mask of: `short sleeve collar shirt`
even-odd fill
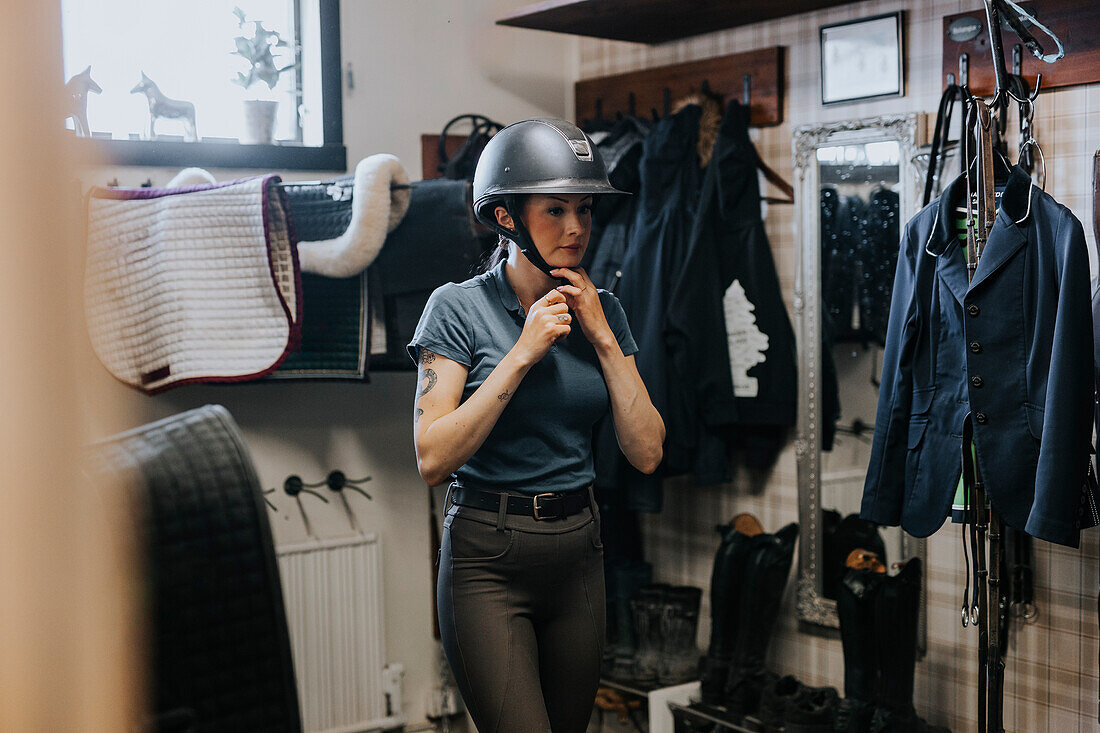
[[[609,398],[596,352],[575,321],[569,335],[551,348],[547,355],[530,369],[512,395],[502,397],[509,402],[481,447],[455,474],[462,483],[488,489],[511,489],[527,493],[576,490],[587,486],[594,477],[591,446],[593,425],[608,412]],[[422,348],[464,365],[469,370],[461,399],[464,403],[482,384],[518,341],[527,317],[505,273],[505,260],[488,272],[458,284],[451,283],[438,288],[429,299],[407,350],[416,361]],[[625,357],[638,351],[621,306],[613,293],[598,290],[603,311]]]

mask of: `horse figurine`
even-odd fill
[[[155,126],[158,118],[179,119],[184,123],[186,140],[193,142],[197,141],[194,104],[187,101],[171,99],[165,96],[153,81],[142,72],[142,81],[131,90],[131,94],[144,93],[148,100],[150,116],[148,130],[148,139],[152,140],[156,139]]]
[[[66,82],[65,87],[71,98],[67,115],[65,119],[73,118],[76,135],[82,137],[91,137],[87,115],[88,93],[102,93],[102,89],[90,76],[90,64],[85,70],[75,75]]]

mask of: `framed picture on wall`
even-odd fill
[[[820,31],[820,47],[822,103],[827,105],[904,95],[903,40],[903,11],[842,23],[821,26]]]

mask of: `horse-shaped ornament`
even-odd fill
[[[82,137],[91,137],[87,115],[88,93],[102,93],[102,89],[90,76],[90,64],[85,70],[75,75],[67,81],[65,87],[71,97],[66,118],[73,118],[76,135]]]
[[[131,94],[145,93],[149,106],[149,123],[147,133],[148,139],[156,140],[155,126],[158,118],[179,119],[183,122],[185,129],[185,140],[193,142],[197,141],[194,104],[187,101],[171,99],[165,96],[153,81],[142,72],[142,81],[131,90]]]

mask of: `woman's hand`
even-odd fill
[[[521,334],[513,350],[526,364],[534,364],[541,360],[548,352],[552,345],[569,334],[571,319],[566,296],[556,290],[552,290],[531,305]]]
[[[559,268],[550,271],[551,275],[569,280],[569,284],[558,286],[555,290],[565,295],[565,301],[576,317],[586,338],[595,346],[618,343],[606,319],[597,289],[583,268],[572,269]]]

